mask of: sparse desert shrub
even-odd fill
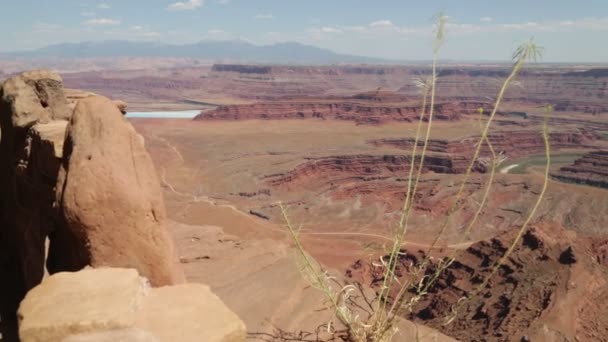
[[[444,42],[447,17],[441,13],[436,17],[431,76],[427,78],[415,80],[422,93],[422,109],[417,125],[403,206],[400,212],[399,223],[392,237],[392,246],[388,251],[386,257],[381,257],[376,266],[383,269],[382,285],[371,307],[371,312],[366,318],[361,315],[352,296],[366,296],[362,287],[351,284],[342,284],[324,270],[320,264],[305,251],[299,236],[299,231],[290,220],[288,210],[283,204],[279,203],[280,210],[299,257],[299,268],[310,284],[324,293],[335,316],[346,329],[342,333],[342,339],[353,342],[386,342],[391,341],[396,332],[398,320],[404,313],[412,312],[420,300],[427,295],[429,290],[439,277],[455,261],[455,252],[436,262],[430,269],[431,252],[450,225],[450,218],[461,209],[463,194],[476,162],[480,156],[483,145],[487,145],[491,155],[491,165],[481,200],[473,216],[463,230],[461,243],[468,238],[484,208],[490,195],[498,166],[506,159],[503,155],[495,151],[488,137],[492,123],[500,106],[506,91],[516,78],[527,62],[541,58],[542,49],[531,40],[518,47],[513,55],[513,65],[502,85],[494,103],[493,109],[484,120],[484,109],[479,110],[480,137],[467,169],[463,176],[452,204],[444,218],[439,232],[434,238],[424,258],[412,268],[411,281],[401,281],[396,272],[399,260],[403,253],[401,249],[407,233],[415,196],[422,173],[433,124],[434,109],[436,94],[438,54]],[[535,215],[542,201],[548,185],[550,160],[550,149],[548,135],[547,118],[552,110],[552,106],[546,106],[542,133],[546,154],[546,165],[542,189],[511,245],[489,273],[471,293],[459,300],[445,320],[445,324],[450,324],[458,314],[460,309],[483,289],[513,251]],[[331,330],[334,324],[329,322],[326,329]],[[396,291],[396,295],[390,296]]]

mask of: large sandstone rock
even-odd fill
[[[61,272],[49,277],[39,286],[30,291],[20,306],[19,310],[20,328],[20,336],[23,342],[32,341],[62,341],[67,335],[105,330],[125,329],[133,326],[135,322],[135,312],[149,289],[144,279],[140,278],[136,270],[128,269],[104,269],[94,270],[88,269],[77,273]]]
[[[70,111],[67,100],[64,94],[62,80],[60,76],[56,73],[43,70],[37,70],[24,73],[18,76],[9,79],[5,81],[2,87],[2,104],[10,109],[11,117],[11,121],[14,127],[25,128],[32,125],[37,122],[47,122],[51,120],[69,119],[71,111]]]
[[[55,181],[60,159],[54,146],[61,146],[65,134],[50,122],[58,122],[65,127],[65,119],[70,118],[71,112],[64,95],[61,79],[56,73],[45,71],[31,71],[8,79],[0,87],[0,280],[0,315],[3,321],[0,329],[4,334],[4,338],[10,340],[15,330],[15,313],[19,303],[27,291],[38,284],[42,279],[44,268],[44,239],[53,226],[52,211]]]
[[[136,268],[156,286],[169,285],[183,281],[183,275],[173,251],[173,245],[166,227],[166,213],[159,183],[152,161],[144,147],[143,139],[124,118],[113,102],[103,97],[88,97],[78,102],[67,129],[63,160],[57,183],[57,202],[61,222],[50,247],[48,267],[51,273],[63,270],[78,270],[88,265]]]
[[[171,284],[184,278],[173,265],[172,246],[164,227],[164,209],[157,179],[141,140],[128,123],[124,121],[118,110],[126,111],[126,103],[116,101],[109,107],[105,106],[107,100],[102,100],[89,93],[67,99],[60,76],[52,72],[39,70],[27,72],[9,79],[0,85],[0,331],[5,341],[16,340],[16,311],[26,292],[40,283],[44,274],[45,252],[45,240],[49,238],[51,256],[47,263],[51,272],[79,270],[88,264],[137,267],[157,285]],[[73,121],[70,127],[72,134],[64,156],[64,145],[67,125],[78,102],[104,104],[80,107],[79,120]],[[73,168],[69,176],[65,171],[58,183],[59,171],[62,165]],[[86,169],[89,165],[96,168],[90,175]],[[87,163],[89,155],[97,157],[91,163]]]
[[[93,92],[89,92],[76,89],[66,89],[65,91],[68,102],[71,109],[73,110],[76,106],[79,101],[89,97],[99,96]],[[128,109],[128,103],[122,100],[113,100],[113,102],[116,106],[121,112],[121,113],[126,114]]]
[[[142,303],[136,319],[136,325],[155,334],[163,341],[188,341],[231,342],[244,341],[246,337],[246,329],[244,323],[211,291],[207,285],[193,283],[153,289],[150,294]]]
[[[246,331],[243,322],[218,299],[205,285],[195,284],[188,284],[152,289],[147,283],[135,270],[123,269],[86,269],[75,273],[59,273],[48,278],[39,286],[29,292],[19,309],[20,326],[19,331],[22,342],[46,342],[129,341],[232,342],[245,341]]]

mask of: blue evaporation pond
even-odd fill
[[[199,110],[189,110],[185,111],[170,111],[148,112],[128,112],[126,115],[127,118],[177,118],[192,119],[202,111]]]

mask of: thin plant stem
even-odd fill
[[[534,60],[541,54],[541,49],[531,41],[518,48],[514,54],[515,62],[511,72],[507,78],[503,83],[496,99],[494,106],[482,132],[480,140],[475,149],[474,153],[466,171],[458,191],[457,192],[453,203],[448,211],[440,230],[433,240],[427,251],[427,256],[431,252],[445,232],[448,226],[452,214],[456,211],[459,206],[464,189],[472,173],[473,168],[480,154],[482,146],[482,142],[486,140],[491,126],[506,91],[511,83],[516,77],[522,69],[528,60]]]
[[[464,303],[479,295],[480,292],[487,286],[489,282],[496,274],[500,268],[507,260],[518,245],[529,224],[535,216],[545,195],[550,179],[549,174],[551,163],[551,153],[548,129],[548,114],[553,111],[553,106],[547,106],[543,123],[542,134],[545,147],[545,153],[546,161],[544,173],[544,179],[542,188],[532,209],[524,222],[518,231],[514,240],[508,249],[495,265],[493,267],[490,273],[468,296],[461,298],[453,311],[453,315],[449,318],[445,324],[451,323],[455,318]]]
[[[321,273],[315,268],[311,259],[305,251],[300,239],[290,220],[283,203],[279,203],[279,207],[282,215],[296,248],[296,250],[304,261],[304,266],[310,274],[314,277],[317,284],[329,300],[337,316],[346,326],[350,328],[351,322],[349,318],[340,309],[338,299],[334,294],[332,289],[327,285],[326,280]]]
[[[424,164],[424,160],[428,146],[433,119],[436,91],[437,67],[438,53],[444,39],[447,17],[442,13],[437,14],[437,25],[433,52],[432,71],[430,89],[430,101],[429,114],[423,148],[420,157],[417,174],[412,188],[412,179],[414,167],[416,160],[416,151],[418,143],[420,131],[417,131],[410,164],[410,173],[408,179],[408,187],[405,201],[399,223],[399,228],[396,235],[392,250],[389,257],[389,262],[385,269],[383,284],[380,293],[379,307],[374,317],[379,334],[383,334],[388,327],[387,320],[391,319],[389,315],[385,315],[385,319],[377,321],[380,313],[385,313],[388,296],[392,287],[393,280],[396,278],[394,274],[398,262],[398,258],[403,240],[407,231],[407,223],[410,215],[413,198],[419,182],[421,172]],[[418,128],[421,128],[428,92],[428,84],[424,90],[423,111],[421,115]]]

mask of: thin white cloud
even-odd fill
[[[33,26],[32,31],[34,33],[52,33],[62,28],[61,25],[42,22],[38,22]]]
[[[284,36],[281,32],[273,31],[269,31],[271,32],[267,32],[262,35],[262,40],[265,42],[275,42],[283,40],[285,40]]]
[[[396,26],[389,20],[378,20],[380,21],[375,21],[369,24],[369,27],[376,28],[393,28]]]
[[[225,4],[227,4],[231,1],[229,0],[216,0],[216,3],[224,5]]]
[[[415,27],[399,26],[395,24],[389,20],[380,20],[369,23],[366,27],[356,26],[349,27],[348,30],[355,32],[380,35],[381,34],[396,34],[402,38],[407,35],[415,34],[419,34],[429,32],[427,27]]]
[[[318,40],[323,40],[328,39],[335,35],[344,33],[344,29],[337,27],[331,27],[327,26],[329,27],[317,27],[308,29],[307,31],[311,39]]]
[[[83,24],[91,26],[115,26],[120,25],[120,21],[112,19],[106,18],[97,18],[93,19],[90,19],[83,22]]]
[[[476,34],[482,32],[528,32],[532,33],[541,32],[559,32],[590,31],[608,31],[608,17],[592,17],[558,21],[534,21],[514,23],[497,23],[494,18],[484,17],[479,20],[483,23],[476,24],[474,23],[467,23],[449,22],[446,26],[447,34],[465,35]],[[364,26],[336,26],[321,28],[312,28],[307,31],[310,37],[317,40],[321,39],[325,39],[334,34],[339,32],[349,33],[353,35],[364,35],[370,37],[397,37],[401,38],[414,35],[417,36],[429,35],[432,30],[431,25],[423,26],[400,26],[386,19],[372,22]]]
[[[342,33],[344,32],[340,29],[332,27],[323,27],[319,30],[323,33]]]
[[[301,34],[285,34],[280,36],[274,33],[268,34],[262,40],[266,42],[280,41],[296,41],[334,49],[339,52],[380,56],[400,56],[404,53],[394,46],[393,42],[406,40],[417,43],[432,40],[433,25],[429,24],[418,26],[401,26],[387,19],[356,26],[329,25],[323,26],[314,24]],[[458,22],[455,18],[446,25],[447,36],[467,36],[474,37],[481,34],[488,35],[495,35],[499,37],[510,36],[514,39],[520,39],[525,36],[546,35],[557,35],[564,32],[587,34],[603,34],[608,33],[608,16],[603,17],[569,18],[561,20],[556,20],[513,22],[501,22],[496,17],[489,21],[482,21],[481,18],[469,23]],[[454,55],[460,58],[467,58],[466,54],[458,52]]]
[[[97,8],[100,9],[109,9],[111,8],[110,5],[109,5],[105,3],[102,3],[98,5]]]
[[[551,25],[542,24],[535,22],[527,22],[523,23],[500,24],[499,24],[498,28],[502,28],[502,29],[510,31],[533,30],[551,30],[553,29]]]
[[[584,18],[576,20],[571,20],[561,21],[556,24],[561,28],[572,28],[588,30],[600,31],[604,31],[608,30],[608,17],[587,17],[589,18]]]
[[[253,17],[256,19],[265,20],[269,20],[274,19],[274,18],[273,14],[267,13],[263,14],[258,14]]]
[[[190,0],[182,2],[182,1],[171,4],[166,8],[169,10],[177,11],[186,10],[194,10],[202,6],[203,6],[204,2],[203,0]]]
[[[80,15],[84,17],[94,17],[96,14],[93,12],[81,12]]]
[[[160,37],[161,35],[160,33],[151,30],[146,27],[140,25],[136,25],[130,27],[127,33],[131,36],[138,37],[150,38],[155,37]]]
[[[204,39],[213,40],[229,40],[237,38],[231,33],[221,29],[209,29],[203,37]]]
[[[483,30],[484,29],[482,26],[473,24],[450,23],[447,23],[446,26],[446,30],[448,33],[463,34],[471,34],[479,32]]]
[[[139,25],[135,25],[127,28],[119,29],[108,29],[101,32],[103,35],[114,38],[123,39],[145,41],[155,41],[159,39],[163,35],[158,32],[151,30],[144,26]]]
[[[583,18],[571,20],[536,22],[513,23],[497,24],[494,28],[499,31],[519,31],[542,32],[570,32],[579,30],[588,31],[608,31],[608,17],[590,17],[588,18]]]

